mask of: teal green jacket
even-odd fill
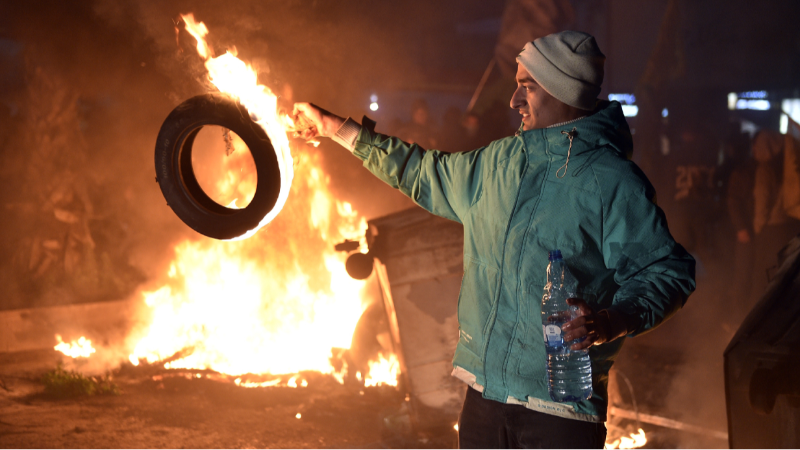
[[[581,420],[597,422],[606,421],[608,373],[625,338],[591,347],[593,390],[591,399],[577,403],[553,403],[549,397],[540,309],[550,249],[560,249],[566,263],[579,282],[578,295],[596,310],[608,309],[623,318],[630,337],[654,328],[681,308],[694,288],[694,259],[671,237],[663,211],[654,203],[655,191],[641,170],[625,157],[632,149],[632,138],[618,102],[601,102],[593,114],[565,125],[519,132],[471,152],[451,154],[422,148],[362,127],[352,151],[373,174],[408,196],[429,212],[461,223],[464,227],[464,271],[458,303],[460,335],[453,362],[455,374],[489,399],[526,405],[531,409]],[[569,131],[574,130],[571,150]]]

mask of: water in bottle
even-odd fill
[[[563,324],[579,316],[578,309],[565,303],[567,298],[575,297],[577,282],[564,263],[560,250],[554,250],[549,253],[549,263],[547,269],[547,281],[542,299],[541,317],[546,351],[550,394],[553,401],[560,402],[576,402],[590,398],[592,390],[591,361],[587,350],[571,350],[570,346],[579,341],[564,342],[561,328]]]

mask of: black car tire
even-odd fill
[[[156,179],[169,206],[181,220],[194,230],[209,237],[222,240],[236,238],[255,228],[276,204],[280,192],[281,180],[277,154],[264,130],[252,120],[246,109],[231,97],[217,93],[212,93],[193,97],[180,104],[168,115],[158,134],[155,150]],[[245,208],[239,209],[228,208],[212,200],[201,188],[193,171],[191,153],[194,140],[201,128],[207,125],[222,126],[236,133],[249,148],[257,170],[257,187],[253,199]]]

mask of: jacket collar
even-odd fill
[[[567,133],[575,129],[576,133],[571,151],[572,156],[601,147],[609,147],[625,156],[632,150],[632,139],[628,125],[622,113],[621,105],[616,101],[599,101],[596,109],[590,114],[582,118],[545,128],[522,131],[521,126],[518,135],[522,137],[529,152],[543,151],[550,154],[567,156],[570,141]]]

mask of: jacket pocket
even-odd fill
[[[464,261],[465,265],[458,302],[459,341],[462,346],[483,360],[484,356],[487,328],[492,315],[498,287],[498,271],[494,268],[481,263],[466,255]]]

